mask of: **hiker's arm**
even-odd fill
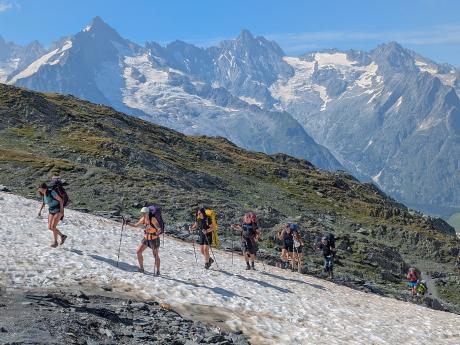
[[[45,207],[45,203],[46,202],[42,201],[38,214],[38,217],[41,217],[41,213],[44,207]]]
[[[134,224],[130,223],[126,220],[124,220],[125,224],[126,225],[131,227],[135,227],[135,228],[139,226],[139,225],[143,225],[144,221],[143,217],[141,217],[138,222]]]
[[[257,241],[261,241],[262,239],[262,232],[258,229],[256,229],[256,233],[255,238]]]
[[[64,202],[62,198],[63,197],[61,197],[56,193],[57,194],[53,197],[58,201],[59,201],[60,205],[60,212],[59,212],[62,216],[64,213]]]
[[[161,226],[155,217],[152,217],[151,220],[151,222],[156,230],[162,230],[161,227]]]
[[[195,222],[190,226],[189,227],[189,232],[196,229],[197,225],[198,225],[197,222]]]
[[[284,229],[282,230],[280,231],[282,232],[278,232],[278,240],[282,240],[283,238],[284,233]]]
[[[231,228],[235,231],[242,231],[242,229],[241,225],[237,224],[233,224],[232,226],[231,224]]]

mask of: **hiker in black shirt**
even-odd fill
[[[329,237],[324,236],[321,240],[321,242],[318,247],[322,252],[324,259],[324,270],[328,275],[332,280],[333,278],[333,267],[334,261],[333,263],[333,258],[336,252],[335,245],[334,243],[327,238]]]

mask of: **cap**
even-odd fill
[[[140,213],[144,213],[144,214],[149,212],[149,209],[147,207],[143,207],[140,211]]]

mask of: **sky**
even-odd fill
[[[100,16],[124,37],[140,44],[150,41],[165,43],[178,39],[204,46],[216,44],[221,40],[235,38],[243,28],[248,29],[256,36],[264,36],[277,42],[288,55],[298,55],[308,51],[329,48],[370,50],[380,43],[394,41],[438,62],[446,62],[460,67],[460,1],[456,0],[341,0],[305,1],[295,0],[220,0],[166,0],[19,0],[0,0],[0,35],[7,40],[22,44],[37,40],[46,45],[63,36],[74,34],[82,29],[94,16]]]

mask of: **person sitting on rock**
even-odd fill
[[[415,296],[417,295],[417,284],[419,279],[419,275],[415,267],[410,267],[407,275],[406,278],[408,281],[408,285],[411,289],[412,295]]]

